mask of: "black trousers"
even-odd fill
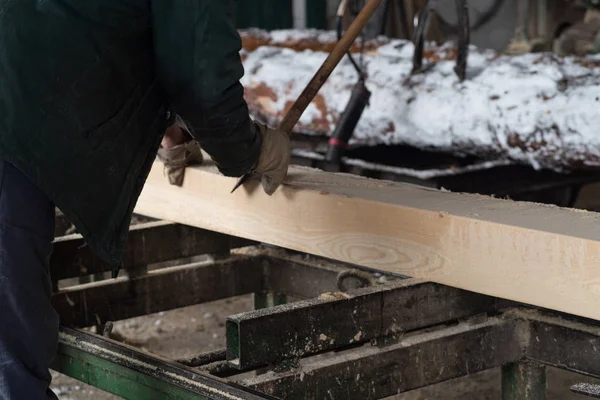
[[[0,159],[0,399],[57,399],[49,388],[51,379],[49,365],[55,356],[58,337],[58,317],[51,305],[52,288],[49,273],[49,259],[51,254],[55,220],[55,207],[45,194],[34,185],[20,171],[10,164]]]

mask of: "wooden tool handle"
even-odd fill
[[[280,125],[279,129],[284,132],[291,133],[293,129],[308,106],[339,63],[348,51],[382,2],[382,0],[369,0],[343,36],[335,46],[323,64],[291,108]]]

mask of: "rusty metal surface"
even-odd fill
[[[526,354],[528,359],[542,364],[556,367],[570,371],[600,378],[600,330],[600,326],[595,324],[572,321],[563,317],[549,317],[545,314],[536,314],[532,311],[529,318],[530,334]]]
[[[388,284],[374,286],[345,293],[341,292],[325,293],[314,299],[280,306],[266,310],[259,310],[231,316],[227,319],[228,358],[234,367],[244,369],[254,366],[279,363],[285,360],[300,358],[312,354],[344,348],[391,335],[403,333],[482,313],[495,311],[496,302],[493,298],[440,285],[412,280],[400,280]]]
[[[346,264],[270,247],[237,250],[231,255],[224,254],[207,262],[148,271],[140,268],[138,275],[72,287],[58,292],[53,300],[63,324],[78,326],[102,325],[108,322],[248,293],[278,298],[309,299],[274,307],[263,301],[268,308],[232,316],[227,321],[227,348],[179,362],[219,376],[238,380],[247,387],[286,399],[320,399],[324,396],[348,399],[373,399],[403,392],[498,366],[504,366],[504,399],[542,399],[544,394],[544,366],[548,365],[594,377],[600,377],[600,322],[537,309],[440,285],[388,275],[384,276]],[[141,352],[129,352],[130,361],[162,363]],[[92,359],[90,354],[72,352],[63,356],[68,363]],[[94,345],[101,349],[114,349],[114,342],[94,335]],[[85,373],[87,366],[64,363],[61,368],[74,374]],[[340,291],[340,276],[357,276],[354,289],[345,281],[347,292]],[[194,248],[195,235],[181,236],[179,248]],[[593,397],[593,390],[584,384],[572,387],[574,392]],[[240,378],[235,375],[247,371],[270,372],[251,378]],[[168,224],[148,225],[148,235],[156,235],[156,226],[179,230]],[[158,246],[173,246],[170,240],[151,242]],[[166,249],[153,248],[156,255]],[[100,368],[86,370],[97,374]],[[155,383],[159,389],[170,387]],[[174,363],[168,364],[175,368],[183,368]],[[113,367],[101,360],[103,367]]]
[[[132,226],[123,258],[123,269],[130,269],[156,263],[206,254],[221,252],[240,247],[251,245],[251,241],[183,225],[160,221]],[[54,243],[54,249],[50,260],[51,276],[56,281],[63,279],[111,271],[111,266],[96,257],[86,245],[81,235],[76,234],[57,238]]]
[[[451,327],[444,327],[412,337],[408,336],[397,343],[384,347],[369,346],[341,352],[326,359],[307,360],[300,366],[300,370],[281,373],[273,373],[243,380],[240,383],[268,394],[291,400],[314,400],[326,398],[342,399],[375,399],[389,396],[516,361],[521,355],[520,343],[514,332],[516,328],[513,322],[493,319],[482,323],[465,322]]]
[[[186,266],[166,268],[144,274],[132,279],[124,277],[113,280],[106,280],[64,289],[53,295],[52,302],[60,317],[61,324],[68,326],[84,327],[153,313],[255,292],[263,290],[263,276],[260,260],[254,257],[234,256],[226,260],[193,264]]]
[[[528,361],[522,361],[503,366],[502,371],[502,400],[546,400],[547,383],[546,366]]]

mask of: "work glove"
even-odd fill
[[[189,166],[198,165],[203,162],[203,157],[201,148],[198,142],[192,139],[183,121],[178,119],[177,124],[185,134],[189,135],[190,140],[176,146],[168,148],[160,147],[158,151],[158,159],[163,162],[165,171],[171,185],[182,186],[185,173],[185,168]]]
[[[272,195],[282,183],[287,174],[290,162],[291,154],[291,146],[289,136],[285,133],[278,130],[269,128],[265,125],[254,122],[262,141],[259,159],[253,172],[262,175],[262,186],[264,190],[268,195]]]

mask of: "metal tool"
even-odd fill
[[[326,156],[327,163],[337,165],[340,161],[347,148],[350,139],[366,107],[368,106],[371,94],[365,84],[366,78],[364,59],[364,46],[365,42],[363,34],[363,39],[361,43],[360,62],[356,61],[349,50],[348,57],[355,69],[358,75],[358,82],[354,87],[349,101],[337,124],[333,133],[329,141]],[[342,1],[338,10],[336,24],[338,40],[343,36],[343,18],[346,12],[347,1]]]
[[[457,58],[454,70],[461,82],[465,80],[466,74],[468,53],[470,42],[470,27],[469,8],[467,0],[455,0],[456,9],[458,18],[457,29]],[[429,0],[425,7],[420,12],[413,34],[414,53],[413,54],[413,68],[411,73],[415,74],[423,72],[427,67],[423,68],[423,63],[425,42],[432,16],[437,6],[437,0]]]
[[[422,72],[423,56],[426,37],[428,32],[432,14],[434,13],[437,5],[437,0],[429,0],[424,8],[420,12],[417,19],[417,23],[414,28],[413,37],[414,50],[413,57],[413,65],[412,74]]]
[[[328,143],[327,153],[325,158],[327,162],[334,165],[339,164],[348,146],[349,141],[353,134],[364,111],[368,105],[372,93],[367,88],[363,79],[360,79],[358,83],[353,88],[350,99],[336,126],[334,131]]]
[[[233,193],[249,179],[253,174],[253,172],[249,172],[249,173],[244,174],[238,181],[230,193]]]
[[[361,12],[357,16],[344,35],[337,43],[327,58],[287,114],[279,127],[280,131],[290,134],[304,112],[333,71],[346,54],[380,5],[383,0],[368,0]],[[246,182],[253,172],[250,172],[241,177],[231,192],[232,193]]]
[[[470,41],[470,29],[469,8],[467,0],[455,0],[457,9],[459,32],[458,30],[457,53],[457,58],[456,65],[454,70],[461,82],[466,79],[466,73],[468,53]]]

